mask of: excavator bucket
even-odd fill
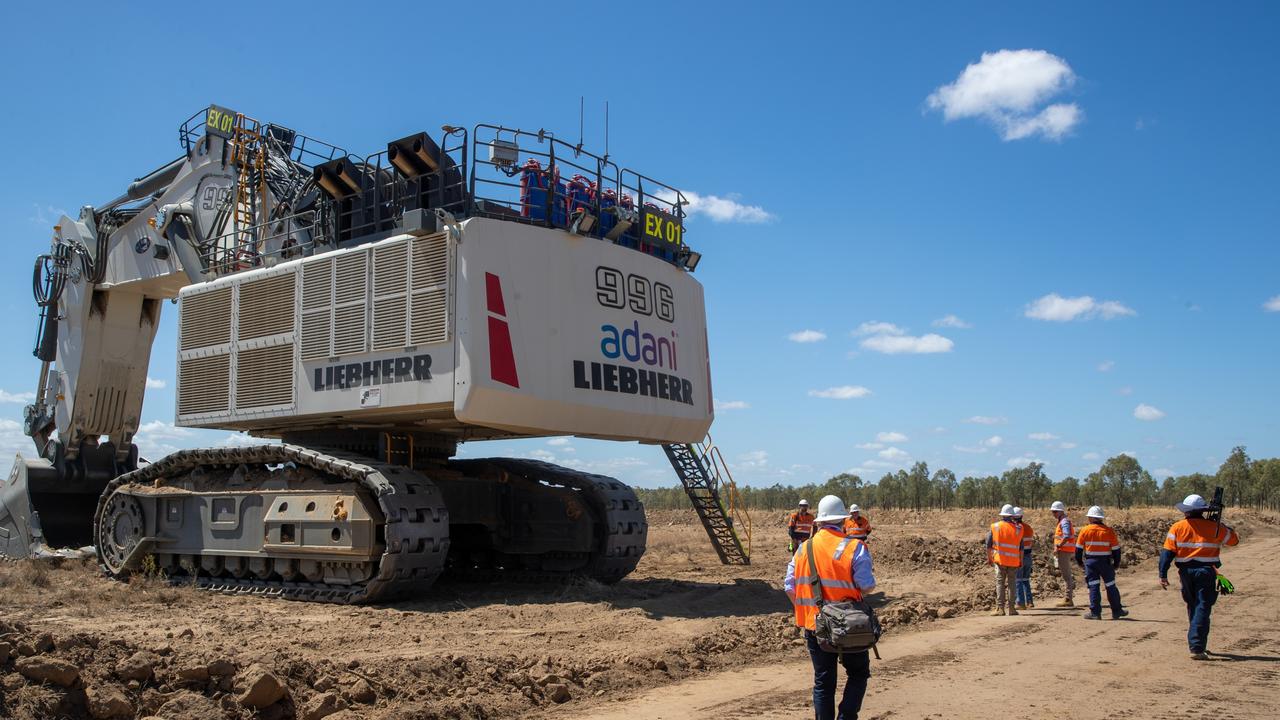
[[[54,548],[78,548],[93,544],[93,520],[99,497],[114,473],[83,472],[81,463],[52,462],[44,458],[24,458],[20,453],[16,458],[8,478],[0,492],[0,555],[15,558],[33,557]]]

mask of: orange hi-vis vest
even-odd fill
[[[1174,524],[1169,530],[1163,548],[1175,552],[1174,562],[1180,565],[1201,564],[1220,565],[1220,549],[1225,546],[1236,546],[1239,541],[1237,534],[1226,526],[1219,527],[1218,523],[1204,518],[1186,518]]]
[[[790,532],[798,533],[807,535],[812,533],[814,518],[813,514],[806,512],[793,511],[790,515],[788,521],[788,528]]]
[[[1033,538],[1034,534],[1030,525],[1025,523],[1020,523],[1023,532],[1022,541],[1022,550],[1025,552],[1033,549]]]
[[[862,595],[854,580],[853,571],[853,560],[862,541],[847,537],[837,532],[824,532],[820,530],[814,537],[801,544],[794,557],[795,577],[794,599],[795,621],[797,626],[814,631],[814,622],[818,609],[813,593],[814,573],[822,580],[822,601],[828,603],[861,599]],[[808,546],[812,543],[816,568],[811,568],[808,556]]]
[[[1055,530],[1054,541],[1056,552],[1069,552],[1073,553],[1077,547],[1075,533],[1073,527],[1069,518],[1065,516],[1059,521]]]
[[[1114,550],[1120,549],[1121,545],[1115,532],[1112,528],[1098,523],[1090,523],[1080,530],[1077,539],[1078,546],[1083,548],[1085,557],[1110,557]]]
[[[865,517],[859,516],[856,520],[851,517],[844,519],[843,529],[846,536],[861,540],[866,540],[871,528],[869,521]]]
[[[1020,567],[1022,562],[1021,554],[1022,538],[1022,532],[1020,527],[1012,522],[1001,520],[991,525],[992,546],[991,551],[993,561],[997,564],[1010,567]]]

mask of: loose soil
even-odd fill
[[[807,715],[811,669],[780,584],[788,558],[782,512],[755,514],[752,566],[720,566],[692,512],[650,513],[650,548],[636,573],[615,586],[440,583],[422,600],[370,607],[343,607],[215,595],[150,579],[123,584],[102,578],[91,563],[73,560],[0,563],[0,717],[412,718],[587,717],[671,718],[696,716],[787,718]],[[1112,517],[1126,547],[1120,586],[1133,613],[1132,621],[1084,623],[1076,613],[1037,609],[1015,618],[986,618],[994,590],[982,548],[989,512],[873,513],[871,543],[879,584],[874,598],[888,627],[863,716],[878,718],[985,718],[1014,698],[1019,717],[1060,717],[1065,706],[1073,717],[1268,717],[1280,703],[1280,582],[1269,562],[1280,550],[1280,529],[1275,515],[1239,512],[1231,517],[1245,542],[1227,555],[1225,571],[1242,591],[1221,601],[1214,616],[1213,662],[1193,665],[1185,656],[1185,613],[1175,590],[1163,594],[1154,583],[1154,557],[1174,512],[1141,509]],[[1040,534],[1033,583],[1041,607],[1056,599],[1057,582],[1047,568],[1050,515],[1036,512],[1027,517]]]

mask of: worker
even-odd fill
[[[1101,592],[1104,585],[1113,621],[1129,615],[1122,605],[1120,592],[1116,586],[1115,571],[1121,567],[1121,546],[1115,531],[1104,523],[1105,514],[1101,506],[1091,506],[1086,515],[1089,524],[1079,531],[1075,553],[1077,563],[1084,568],[1089,595],[1090,612],[1082,617],[1089,620],[1101,620]]]
[[[865,545],[859,540],[845,536],[842,528],[847,515],[843,502],[838,496],[829,495],[820,499],[813,538],[802,542],[788,565],[783,585],[784,590],[793,603],[796,625],[803,629],[814,672],[813,703],[816,720],[831,720],[836,717],[835,694],[837,683],[837,663],[845,668],[846,682],[837,717],[843,720],[857,720],[870,676],[869,651],[834,653],[822,650],[814,634],[817,600],[814,594],[815,577],[821,580],[821,598],[822,602],[856,601],[875,589],[872,558]],[[815,567],[810,567],[808,545],[812,545]]]
[[[788,552],[794,552],[797,546],[812,535],[814,518],[809,509],[809,502],[805,499],[801,499],[798,504],[798,509],[789,514],[787,525],[790,541],[788,547]]]
[[[986,540],[987,564],[994,567],[996,582],[996,607],[991,612],[992,616],[1019,614],[1015,608],[1015,582],[1017,573],[1022,561],[1022,543],[1021,528],[1013,521],[1014,509],[1013,505],[1005,504],[999,514],[1000,519],[992,524]]]
[[[1024,510],[1020,507],[1014,507],[1014,522],[1020,526],[1022,533],[1022,561],[1015,578],[1016,598],[1016,607],[1020,610],[1034,607],[1030,579],[1032,568],[1033,540],[1033,531],[1030,525],[1024,521]]]
[[[1159,560],[1159,580],[1162,588],[1168,589],[1167,573],[1171,564],[1177,564],[1183,599],[1187,607],[1189,627],[1187,636],[1191,660],[1207,660],[1207,643],[1210,626],[1210,617],[1218,592],[1217,568],[1221,568],[1220,553],[1223,546],[1237,546],[1239,539],[1234,529],[1203,517],[1210,506],[1200,495],[1192,494],[1174,506],[1184,514],[1184,518],[1173,525],[1167,534]]]
[[[1076,539],[1074,529],[1066,511],[1064,503],[1060,501],[1054,501],[1051,505],[1051,511],[1057,522],[1054,536],[1055,564],[1062,578],[1064,589],[1064,599],[1058,602],[1056,607],[1074,607],[1074,596],[1075,584],[1072,567],[1076,546]]]
[[[846,535],[864,542],[868,539],[871,528],[869,521],[861,515],[860,507],[856,504],[849,505],[849,516],[844,520],[843,528]]]

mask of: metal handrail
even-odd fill
[[[703,442],[699,444],[700,460],[705,463],[709,460],[708,468],[717,493],[723,498],[727,497],[728,503],[727,514],[733,519],[733,529],[741,541],[745,534],[745,554],[750,558],[752,537],[750,514],[739,494],[731,472],[720,450],[708,433]]]

